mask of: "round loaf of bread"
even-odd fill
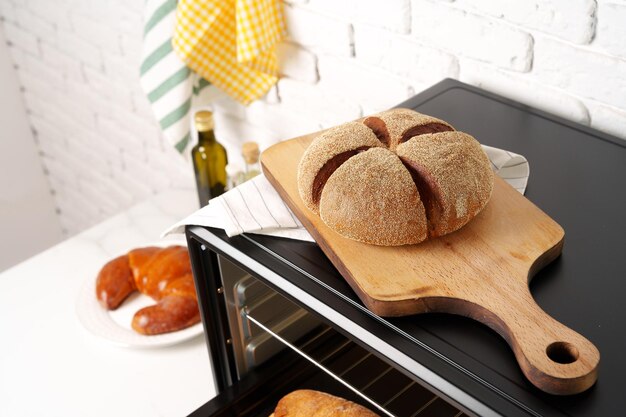
[[[406,109],[394,109],[329,129],[313,141],[301,159],[298,171],[298,184],[300,196],[307,207],[321,217],[325,224],[345,237],[370,244],[391,246],[417,243],[458,230],[480,212],[489,200],[493,186],[493,174],[489,160],[477,141],[470,135],[457,131],[444,121]]]

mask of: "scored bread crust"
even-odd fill
[[[427,236],[427,223],[424,209],[415,185],[410,174],[394,153],[384,148],[372,148],[349,159],[338,168],[328,180],[322,192],[320,203],[320,216],[326,224],[341,234],[349,238],[362,241],[375,241],[381,245],[392,246],[412,243],[416,240],[424,240]]]
[[[320,217],[331,228],[345,237],[370,244],[389,246],[419,243],[430,237],[436,237],[455,231],[467,223],[484,208],[490,198],[493,186],[493,174],[488,158],[477,141],[468,134],[456,131],[447,122],[406,109],[394,109],[329,129],[313,141],[302,157],[298,170],[298,186],[300,195],[306,206]]]
[[[274,417],[380,417],[368,409],[362,406],[342,398],[337,397],[326,393],[312,390],[296,390],[285,396],[279,401],[273,414]]]
[[[471,220],[484,206],[491,196],[493,180],[493,172],[488,158],[476,140],[466,133],[454,131],[435,134],[427,134],[415,137],[407,142],[398,146],[396,153],[402,159],[426,172],[435,185],[434,190],[439,207],[435,208],[439,213],[432,213],[430,237],[442,236],[457,230]]]
[[[431,116],[422,114],[409,109],[404,109],[400,108],[389,111],[382,112],[376,115],[369,116],[364,119],[364,123],[366,124],[369,118],[379,118],[384,122],[389,133],[391,140],[389,147],[391,150],[395,150],[398,145],[400,140],[405,132],[413,127],[436,123],[444,125],[453,130],[453,127],[446,122]]]
[[[383,147],[381,143],[370,129],[361,123],[355,122],[352,122],[331,128],[318,137],[308,148],[300,162],[298,173],[298,180],[299,188],[303,190],[311,190],[317,175],[324,165],[336,155],[362,147]],[[307,207],[318,215],[319,211],[317,203],[313,201],[313,192],[301,193],[303,201]]]

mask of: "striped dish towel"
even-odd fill
[[[146,0],[144,8],[144,34],[140,72],[140,82],[143,90],[147,96],[153,111],[168,142],[180,152],[184,152],[191,140],[190,127],[190,111],[194,94],[198,94],[208,83],[191,72],[175,53],[172,46],[172,35],[174,30],[177,0]]]
[[[174,50],[187,66],[214,85],[241,103],[248,104],[262,96],[275,84],[278,78],[278,70],[276,46],[284,37],[285,29],[281,0],[180,0],[178,5],[176,23],[172,44]]]
[[[211,200],[208,205],[172,226],[164,232],[162,236],[177,233],[184,233],[185,225],[197,225],[224,229],[228,236],[234,236],[243,233],[252,233],[284,237],[306,241],[314,241],[311,236],[268,181],[262,174],[250,180],[220,196]],[[521,193],[525,192],[529,174],[529,163],[523,156],[503,150],[483,145],[485,151],[491,162],[494,172]]]

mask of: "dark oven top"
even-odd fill
[[[531,171],[526,196],[561,225],[566,233],[563,255],[537,274],[531,284],[531,290],[537,302],[547,313],[593,342],[601,353],[598,383],[586,392],[575,396],[557,397],[542,393],[525,380],[509,347],[495,332],[469,319],[445,314],[418,315],[393,319],[379,319],[366,310],[316,244],[249,234],[229,239],[221,231],[211,230],[213,234],[316,296],[363,326],[385,336],[394,346],[477,399],[503,414],[594,416],[615,415],[626,411],[623,378],[626,373],[626,337],[622,332],[626,318],[626,304],[621,300],[626,292],[626,226],[626,142],[453,80],[446,80],[400,105],[444,119],[460,130],[471,134],[484,144],[509,150],[524,155],[529,160]]]

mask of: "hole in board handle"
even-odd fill
[[[569,364],[574,362],[578,359],[579,355],[578,349],[573,345],[569,343],[565,342],[554,342],[547,347],[546,352],[548,357],[553,361],[562,364]]]

